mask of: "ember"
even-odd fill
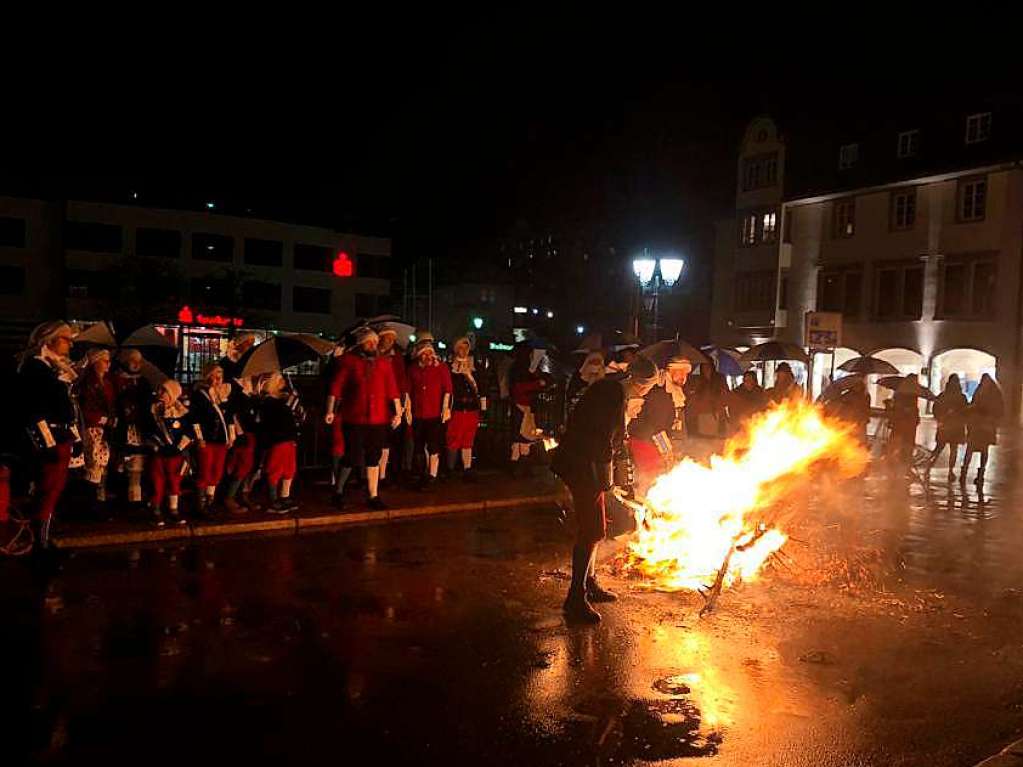
[[[801,401],[788,401],[752,418],[746,428],[726,443],[722,455],[711,456],[710,467],[686,459],[656,481],[647,494],[645,508],[638,512],[637,535],[630,541],[624,568],[647,578],[658,588],[668,590],[719,590],[736,582],[754,580],[769,557],[787,542],[785,502],[810,468],[816,466],[830,471],[835,478],[854,476],[865,468],[868,454],[844,423],[825,418],[818,407]]]

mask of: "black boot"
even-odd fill
[[[980,468],[977,472],[974,482],[978,486],[983,484],[985,475],[985,468]]]
[[[593,545],[576,544],[573,550],[573,568],[572,583],[563,606],[566,622],[577,623],[593,624],[601,621],[601,616],[592,606],[587,599],[585,582],[593,549]]]
[[[618,595],[601,587],[594,576],[588,576],[586,583],[586,595],[589,602],[602,603],[616,602],[618,598]]]

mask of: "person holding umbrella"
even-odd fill
[[[108,375],[111,363],[109,350],[97,347],[89,350],[86,356],[87,364],[84,373],[77,381],[76,389],[84,427],[85,480],[95,487],[95,498],[98,505],[106,502],[106,476],[111,452],[108,436],[116,425],[116,393],[114,383]]]
[[[230,440],[230,433],[225,412],[228,393],[224,387],[223,370],[217,362],[210,361],[203,369],[203,377],[196,387],[191,403],[197,441],[198,477],[197,481],[198,499],[198,510],[201,516],[211,515],[217,488],[223,477]]]
[[[943,392],[934,400],[933,415],[937,421],[936,442],[931,454],[930,467],[934,465],[947,444],[949,448],[948,481],[953,482],[956,478],[954,471],[957,462],[959,445],[966,442],[966,423],[968,403],[962,389],[958,375],[953,373],[949,377]]]
[[[356,347],[340,357],[329,390],[325,420],[331,426],[337,417],[334,411],[335,403],[340,403],[340,413],[345,450],[335,482],[336,504],[342,504],[343,490],[356,460],[361,454],[365,460],[370,509],[383,510],[388,507],[379,497],[379,464],[383,448],[387,444],[388,428],[395,429],[400,425],[403,410],[392,366],[381,362],[378,354],[379,336],[370,326],[361,326],[352,332]]]
[[[77,377],[68,358],[74,341],[71,326],[62,321],[50,321],[38,325],[30,335],[18,368],[22,422],[33,444],[37,485],[35,518],[36,538],[41,548],[48,548],[53,517],[66,484],[74,444],[79,441],[77,409],[70,389]]]
[[[119,359],[121,367],[114,379],[116,394],[117,424],[114,442],[120,454],[123,468],[128,477],[127,497],[130,506],[142,507],[142,478],[146,460],[143,450],[142,424],[150,407],[152,399],[152,388],[143,374],[144,358],[138,349],[130,349],[123,352]]]
[[[980,465],[975,478],[975,484],[981,486],[984,480],[990,446],[997,443],[997,429],[1004,412],[1004,400],[1001,390],[989,374],[984,373],[966,413],[967,433],[967,447],[961,471],[960,482],[965,484],[968,470],[974,453],[980,453]]]
[[[433,347],[433,335],[428,331],[419,331],[412,353],[413,362],[408,371],[408,380],[412,410],[412,423],[414,435],[414,454],[417,458],[425,452],[426,462],[420,486],[425,487],[435,482],[438,476],[440,456],[445,440],[445,425],[451,417],[452,380],[449,368],[440,362]]]
[[[161,384],[157,391],[156,400],[140,418],[139,423],[146,447],[151,451],[147,472],[151,487],[150,510],[154,524],[158,527],[165,526],[162,511],[165,496],[167,503],[167,512],[173,524],[182,525],[187,522],[179,511],[180,488],[185,466],[186,451],[195,439],[195,426],[188,409],[181,401],[182,386],[177,382],[169,378]]]

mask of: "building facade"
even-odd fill
[[[952,372],[959,374],[969,392],[985,371],[997,377],[1014,412],[1019,412],[1023,365],[1023,174],[1018,103],[985,103],[977,107],[945,110],[938,121],[908,116],[857,134],[837,132],[833,142],[782,134],[774,120],[763,116],[752,121],[740,147],[735,217],[718,224],[711,334],[718,345],[749,345],[772,338],[803,344],[806,313],[820,310],[842,314],[842,347],[829,354],[815,354],[808,381],[815,395],[838,364],[861,353],[879,356],[938,392]]]

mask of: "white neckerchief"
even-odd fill
[[[453,374],[460,374],[465,376],[469,382],[474,392],[478,392],[478,388],[473,375],[475,369],[473,357],[469,356],[465,358],[456,357],[452,360],[451,367]]]
[[[58,373],[58,378],[66,384],[72,384],[78,377],[69,360],[51,351],[48,347],[44,345],[40,348],[40,352],[36,357]]]

